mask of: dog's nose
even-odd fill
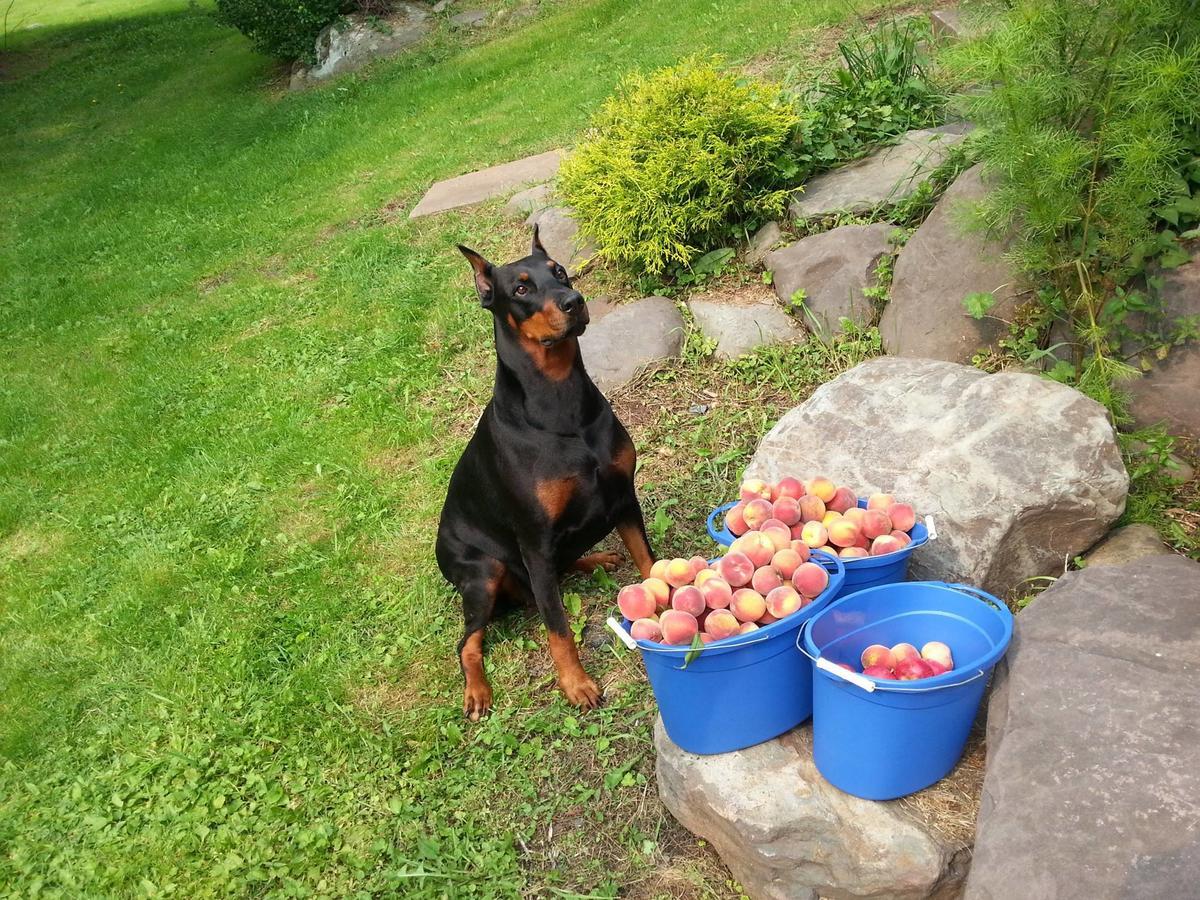
[[[572,314],[578,311],[584,304],[584,298],[580,293],[573,291],[561,297],[558,305],[562,312]]]

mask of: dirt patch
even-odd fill
[[[733,306],[746,306],[777,303],[777,299],[772,288],[760,280],[727,279],[701,292],[692,294],[688,299],[710,301]]]
[[[222,286],[233,280],[234,275],[232,271],[227,270],[220,273],[203,278],[198,284],[198,289],[201,294],[211,294]]]
[[[52,554],[60,548],[65,540],[65,534],[55,531],[44,531],[34,528],[20,528],[0,540],[0,558],[18,562],[39,556]]]

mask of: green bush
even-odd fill
[[[218,20],[241,31],[252,43],[257,50],[267,55],[286,60],[313,60],[315,39],[320,31],[338,18],[348,5],[346,0],[216,0]]]
[[[1185,229],[1195,222],[1200,171],[1196,163],[1200,113],[1200,21],[1195,0],[1015,0],[993,20],[983,36],[950,53],[945,62],[964,85],[975,85],[963,97],[968,115],[978,125],[974,145],[996,185],[978,208],[978,219],[996,236],[1011,240],[1012,257],[1037,286],[1047,321],[1062,319],[1084,348],[1071,365],[1061,364],[1055,373],[1118,411],[1120,396],[1113,383],[1134,373],[1125,361],[1133,333],[1124,324],[1129,313],[1155,318],[1154,298],[1143,294],[1130,279],[1144,271],[1148,257],[1165,253],[1179,261],[1175,230],[1160,230],[1163,223]]]
[[[929,80],[926,58],[918,46],[925,33],[912,20],[888,22],[875,30],[839,43],[840,65],[821,78],[803,96],[798,160],[810,174],[859,156],[909,130],[941,124],[946,96]]]
[[[703,252],[730,238],[736,226],[781,213],[787,194],[786,188],[798,171],[791,144],[798,122],[796,111],[775,86],[721,71],[716,61],[694,60],[647,75],[635,74],[624,81],[616,95],[604,104],[585,139],[564,163],[559,176],[559,190],[579,215],[583,226],[606,259],[656,277],[689,264]]]

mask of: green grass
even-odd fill
[[[537,621],[517,616],[494,629],[488,657],[498,710],[478,727],[461,722],[459,676],[452,650],[461,625],[456,599],[434,567],[431,542],[446,479],[490,388],[489,330],[454,242],[506,258],[527,241],[497,207],[409,222],[404,215],[432,180],[568,143],[625,70],[667,64],[699,50],[753,58],[851,14],[840,1],[784,6],[765,0],[589,0],[549,5],[539,19],[471,43],[442,33],[419,52],[301,96],[278,90],[279,70],[198,7],[179,2],[20,2],[13,15],[45,26],[11,36],[19,63],[0,84],[0,637],[0,896],[418,895],[447,896],[730,894],[727,874],[659,808],[653,788],[652,704],[638,664],[597,640],[584,657],[609,691],[605,710],[579,717],[557,696]],[[772,353],[745,364],[709,417],[688,416],[686,383],[699,395],[706,365],[693,357],[649,383],[669,409],[638,424],[648,514],[664,509],[662,550],[695,550],[704,503],[717,500],[774,412],[826,375],[836,362],[800,349],[793,360]],[[592,635],[613,602],[610,592],[576,579]]]

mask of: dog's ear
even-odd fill
[[[549,258],[549,255],[542,243],[539,236],[539,225],[535,223],[533,229],[531,248],[531,254],[541,254]]]
[[[494,300],[494,281],[492,264],[475,251],[462,245],[457,245],[460,251],[470,263],[474,272],[474,280],[483,308],[490,308]]]

